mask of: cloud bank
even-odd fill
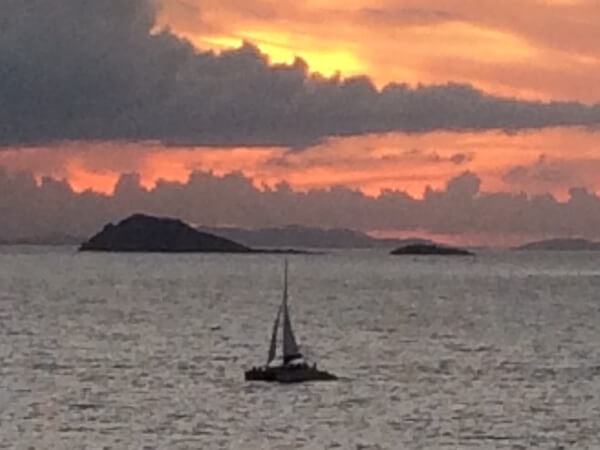
[[[428,189],[422,199],[416,199],[401,191],[386,191],[375,197],[367,196],[359,191],[344,187],[296,192],[283,182],[272,189],[257,190],[250,179],[236,172],[220,177],[207,172],[194,172],[186,183],[160,181],[151,191],[140,187],[138,175],[121,175],[113,196],[108,196],[90,192],[74,193],[66,182],[46,178],[38,185],[29,174],[12,175],[0,170],[0,240],[46,235],[58,232],[80,236],[92,234],[108,221],[114,221],[135,212],[179,217],[196,225],[234,225],[246,227],[278,226],[292,223],[324,227],[344,227],[365,230],[398,230],[447,234],[481,233],[489,235],[582,236],[594,239],[600,238],[600,198],[583,188],[571,188],[569,201],[559,202],[550,195],[527,196],[523,194],[481,192],[479,176],[468,172],[451,179],[443,190]]]
[[[154,140],[173,145],[248,145],[305,146],[328,137],[390,132],[423,132],[435,130],[473,130],[500,129],[508,131],[570,125],[596,126],[600,121],[600,106],[569,102],[540,103],[487,95],[467,85],[451,84],[411,87],[404,84],[389,84],[379,91],[367,77],[345,79],[324,77],[310,73],[302,59],[290,65],[270,65],[268,59],[250,44],[220,54],[200,52],[168,30],[155,31],[157,8],[151,0],[4,0],[0,10],[0,146],[36,145],[63,140],[118,140],[137,141]]]

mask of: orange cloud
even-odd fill
[[[184,14],[183,1],[166,0],[160,22],[194,42],[199,48],[217,50],[238,45],[243,39],[253,42],[275,62],[290,62],[296,56],[304,57],[312,70],[328,74],[339,71],[345,76],[363,73],[370,75],[379,86],[391,82],[425,83],[466,82],[497,94],[542,99],[576,99],[589,102],[600,100],[600,94],[588,87],[600,82],[600,38],[597,25],[600,21],[600,3],[583,0],[450,0],[443,2],[436,0],[314,1],[302,2],[255,0],[243,1],[189,0]]]
[[[270,179],[268,175],[262,172],[261,167],[279,151],[277,149],[263,148],[251,148],[217,149],[203,148],[199,149],[166,149],[160,152],[154,152],[142,157],[138,171],[141,175],[142,184],[147,187],[151,187],[160,179],[184,182],[194,170],[210,170],[219,175],[237,171],[254,178],[259,182],[269,181],[271,185],[275,181]]]
[[[88,168],[86,163],[83,158],[75,156],[67,160],[65,170],[66,175],[65,178],[68,182],[75,192],[82,192],[89,189],[93,191],[107,194],[112,192],[120,176],[120,172],[105,170],[97,170]]]

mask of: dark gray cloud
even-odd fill
[[[390,161],[397,160],[421,160],[432,164],[439,163],[451,162],[456,165],[460,165],[464,163],[472,161],[475,157],[475,155],[471,153],[457,153],[453,154],[448,157],[441,156],[437,151],[426,151],[416,148],[404,152],[397,156],[384,157],[385,159],[389,159]]]
[[[573,103],[537,103],[490,96],[465,85],[453,84],[411,87],[403,84],[390,84],[378,92],[368,78],[329,79],[309,74],[301,59],[290,65],[273,65],[250,44],[222,54],[197,52],[192,46],[167,30],[155,32],[156,5],[148,0],[4,0],[0,6],[0,145],[31,145],[63,140],[158,140],[166,144],[225,145],[267,145],[302,146],[330,136],[344,136],[394,131],[421,132],[441,129],[460,130],[503,129],[507,131],[565,125],[596,125],[600,120],[600,107]]]
[[[528,180],[550,183],[563,183],[569,181],[567,171],[563,161],[552,161],[542,154],[535,163],[527,166],[522,165],[512,167],[504,174],[503,178],[506,182],[513,183],[521,183]]]
[[[529,164],[512,166],[503,174],[503,180],[508,183],[530,192],[547,192],[558,186],[568,187],[569,186],[596,186],[600,169],[600,160],[596,158],[587,158],[583,157],[566,159],[554,158],[541,154],[538,159]]]
[[[146,190],[139,186],[139,178],[136,174],[122,176],[112,197],[89,192],[74,193],[66,183],[47,178],[39,185],[27,174],[9,175],[0,169],[0,240],[45,235],[58,232],[76,235],[90,235],[107,222],[120,219],[136,211],[178,217],[196,225],[237,225],[247,227],[278,226],[292,223],[326,227],[344,227],[365,230],[401,230],[437,233],[481,233],[489,235],[568,236],[578,235],[600,240],[600,198],[583,188],[572,188],[568,202],[559,202],[548,194],[535,196],[481,192],[479,176],[468,172],[450,180],[444,190],[427,190],[423,199],[415,199],[401,191],[386,191],[377,197],[369,197],[358,191],[343,187],[295,193],[285,182],[271,190],[257,190],[249,179],[235,172],[221,177],[205,172],[195,172],[186,184],[160,181],[154,189]]]
[[[473,161],[474,157],[475,157],[473,153],[457,153],[455,154],[454,154],[450,157],[450,161],[457,165],[460,165],[464,163]]]

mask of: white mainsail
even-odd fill
[[[301,356],[293,332],[290,319],[287,305],[288,293],[288,263],[286,259],[284,267],[284,288],[282,310],[283,308],[283,353],[284,363],[287,363],[288,361]]]

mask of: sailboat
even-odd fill
[[[255,367],[245,372],[245,380],[250,381],[262,381],[287,383],[309,381],[325,381],[338,379],[335,375],[318,369],[316,364],[309,365],[305,360],[299,349],[292,327],[288,307],[288,264],[286,259],[284,267],[284,285],[282,302],[277,312],[271,336],[266,365],[261,367]],[[280,362],[276,359],[277,341],[279,328],[282,328],[282,353]]]

